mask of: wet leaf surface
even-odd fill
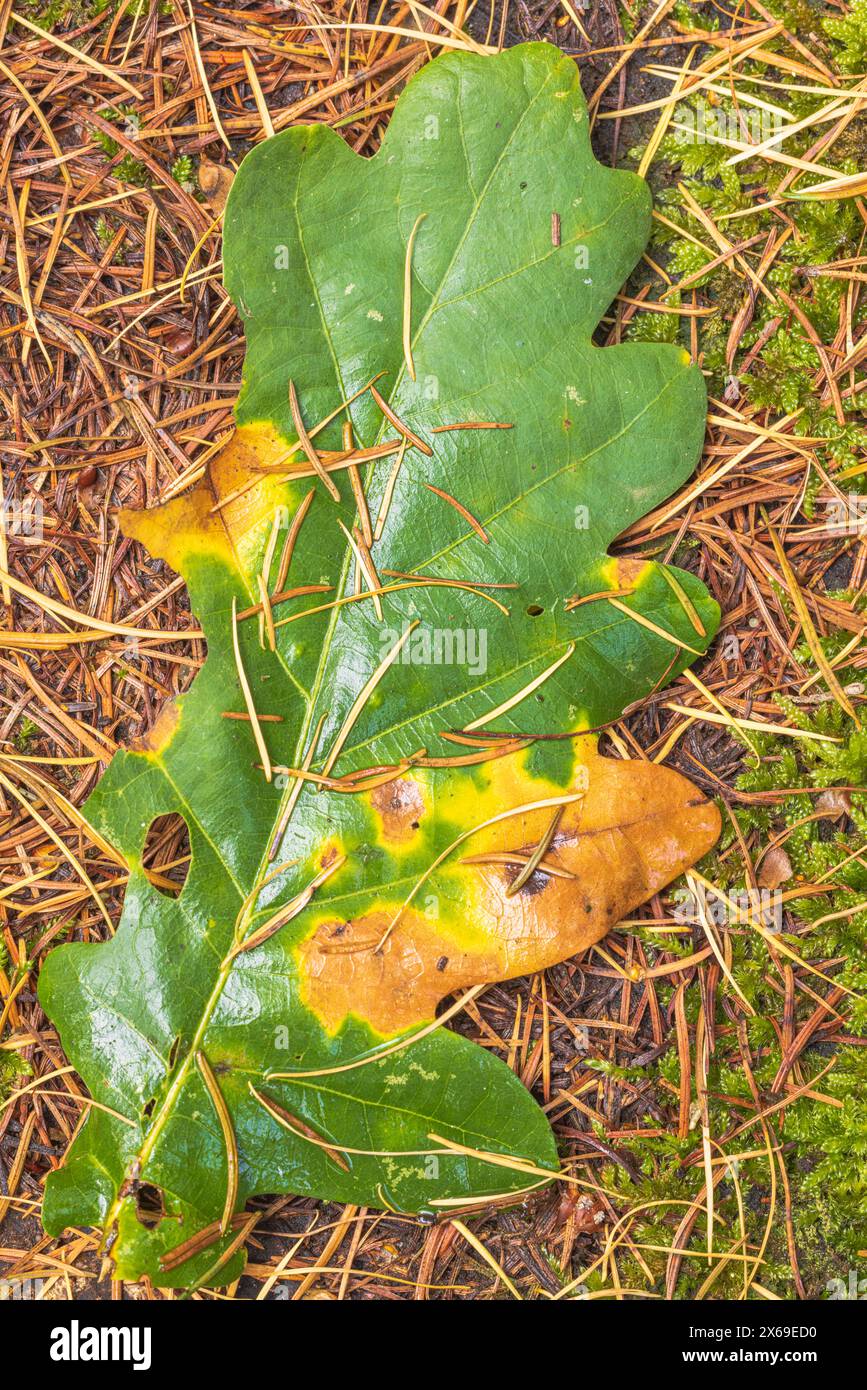
[[[537,970],[585,947],[701,855],[717,837],[719,814],[683,777],[653,764],[600,759],[591,731],[682,669],[714,636],[718,609],[692,575],[606,555],[617,533],[672,492],[696,465],[703,430],[704,382],[678,348],[632,344],[599,351],[590,335],[648,238],[649,193],[635,176],[603,169],[592,159],[576,66],[544,44],[487,60],[458,54],[434,61],[403,94],[379,154],[362,162],[326,127],[294,127],[254,149],[235,178],[225,214],[226,283],[245,321],[248,349],[237,431],[197,488],[156,510],[123,515],[124,531],[183,574],[210,653],[189,694],[166,708],[144,747],[117,754],[86,811],[131,867],[123,918],[111,943],[57,948],[42,972],[40,997],[98,1103],[45,1195],[46,1226],[101,1225],[121,1276],[177,1285],[227,1282],[240,1268],[232,1217],[253,1193],[289,1191],[417,1213],[529,1186],[558,1163],[548,1122],[520,1081],[493,1055],[445,1029],[426,1032],[440,999],[467,986]],[[177,897],[149,881],[141,860],[153,821],[175,812],[188,826],[192,862]]]

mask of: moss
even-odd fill
[[[839,18],[830,18],[823,21],[823,28],[826,34],[830,36],[837,48],[837,63],[841,72],[848,73],[862,73],[867,65],[867,0],[854,0],[849,14]]]
[[[183,155],[176,158],[171,167],[171,176],[177,183],[183,187],[188,185],[192,186],[194,182],[194,169],[192,160],[188,155]]]
[[[15,748],[19,753],[27,752],[35,735],[39,732],[38,726],[29,718],[25,716],[21,720],[15,730],[12,741]]]
[[[847,821],[810,817],[821,789],[867,786],[867,737],[818,684],[812,685],[818,703],[811,710],[780,699],[787,721],[834,742],[751,734],[757,753],[747,752],[737,787],[746,799],[732,804],[742,832],[764,846],[781,835],[794,872],[786,891],[803,882],[806,894],[788,899],[777,920],[782,932],[775,938],[849,991],[836,1005],[846,1022],[801,1051],[798,1084],[816,1082],[814,1095],[803,1095],[777,1112],[767,1131],[785,1159],[799,1271],[809,1298],[844,1297],[867,1243],[867,864],[851,850],[867,840],[867,793],[851,792]],[[617,1076],[638,1084],[651,1082],[651,1094],[668,1115],[667,1133],[637,1138],[625,1148],[638,1175],[638,1184],[619,1166],[605,1166],[598,1180],[620,1196],[615,1204],[621,1216],[643,1203],[659,1204],[637,1215],[629,1229],[662,1292],[667,1252],[686,1204],[702,1186],[701,1135],[693,1081],[691,1131],[683,1141],[674,1132],[681,1065],[671,1032],[667,1051],[647,1068],[617,1068]],[[782,1057],[779,978],[766,940],[749,925],[728,921],[726,936],[731,949],[731,972],[754,1013],[745,1023],[755,1082],[766,1108],[782,1098],[773,1088]],[[707,1071],[710,1134],[717,1142],[756,1110],[728,1009],[716,1007],[716,1048]],[[770,1174],[762,1129],[756,1125],[721,1147],[729,1154],[753,1154],[734,1165],[747,1225],[749,1253],[759,1252],[771,1214]],[[781,1299],[797,1298],[783,1217],[782,1188],[777,1174],[775,1209],[758,1282]],[[732,828],[699,870],[730,896],[746,887]],[[734,1176],[716,1188],[715,1249],[739,1249],[740,1213]],[[678,1280],[677,1298],[693,1299],[709,1274],[706,1264],[685,1258]],[[733,1260],[714,1283],[711,1298],[737,1298],[742,1290],[742,1263]],[[622,1245],[618,1251],[618,1269],[623,1285],[647,1288],[646,1275]],[[688,1025],[694,1038],[702,992],[693,987],[683,996]],[[685,883],[674,886],[675,918],[693,919]],[[697,948],[695,937],[665,937],[666,949],[685,956]],[[826,656],[836,657],[851,636],[843,632],[823,640]],[[706,1216],[698,1215],[690,1248],[702,1249],[706,1241]],[[662,1011],[671,1006],[674,987],[663,978],[656,985]],[[799,975],[819,999],[830,987],[801,969]],[[836,669],[844,686],[859,679],[859,670],[844,664]],[[749,800],[750,794],[783,790],[782,799],[764,803]],[[799,1025],[807,1019],[812,1002],[802,995],[797,1017]],[[808,650],[795,652],[807,671],[815,673]],[[651,928],[640,932],[646,946],[660,945]],[[822,895],[806,892],[819,881],[828,888]],[[604,1287],[606,1280],[593,1275],[587,1288]]]
[[[18,1080],[21,1076],[28,1076],[32,1074],[32,1067],[14,1051],[0,1051],[0,1103],[5,1100],[16,1087]]]
[[[775,415],[800,412],[802,432],[819,436],[818,461],[827,473],[855,467],[867,445],[863,368],[854,369],[854,390],[844,396],[845,423],[818,402],[815,387],[822,365],[806,330],[778,299],[758,293],[731,360],[727,351],[732,323],[750,298],[750,285],[734,259],[700,273],[719,253],[702,221],[685,204],[679,184],[685,182],[693,199],[732,241],[754,236],[760,239],[746,255],[754,267],[768,236],[778,236],[782,225],[770,202],[781,179],[787,178],[788,196],[817,182],[817,176],[762,157],[728,161],[751,144],[761,143],[781,127],[818,114],[828,97],[795,77],[779,86],[781,71],[747,57],[738,66],[738,101],[722,85],[678,104],[650,172],[657,207],[667,220],[653,225],[653,257],[675,283],[687,277],[699,303],[718,312],[696,319],[640,313],[629,323],[628,336],[645,341],[678,341],[689,347],[694,332],[712,396],[721,396],[734,377],[743,403]],[[795,231],[781,247],[764,280],[771,294],[781,288],[798,303],[825,344],[837,337],[844,279],[816,272],[833,262],[859,256],[863,226],[856,199],[799,202]],[[773,0],[770,11],[849,87],[852,74],[867,69],[867,0],[857,0],[846,15],[828,18],[806,0]],[[856,173],[867,165],[867,116],[858,114],[821,157],[843,173]],[[678,3],[672,13],[676,26],[691,33],[718,27],[719,13],[710,4]],[[779,146],[787,155],[804,156],[823,128],[807,124]],[[854,308],[853,334],[865,323],[867,297],[860,296]],[[785,56],[790,48],[783,34],[766,45]],[[660,277],[648,298],[658,298],[670,285]],[[640,126],[646,139],[655,128],[655,117]],[[645,146],[630,150],[630,159],[637,165]],[[858,475],[848,490],[860,491],[864,484]],[[641,267],[641,285],[647,283],[647,263]]]

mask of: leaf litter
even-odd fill
[[[785,586],[773,579],[773,551],[767,539],[760,563],[753,562],[729,520],[744,515],[753,529],[759,525],[755,506],[764,502],[782,544],[795,559],[801,575],[801,586],[811,621],[819,625],[820,639],[838,625],[854,635],[863,627],[850,599],[827,598],[824,577],[841,557],[851,563],[847,537],[835,536],[831,527],[817,533],[816,523],[792,525],[791,506],[796,501],[802,481],[804,450],[787,417],[772,427],[760,413],[720,410],[723,421],[711,429],[707,452],[709,471],[699,492],[686,501],[685,519],[676,511],[657,519],[652,535],[646,521],[627,538],[627,546],[639,548],[642,542],[675,546],[689,524],[704,572],[716,577],[734,628],[751,632],[747,649],[721,660],[718,655],[702,669],[706,687],[731,707],[735,720],[759,715],[752,722],[766,731],[783,730],[777,699],[782,683],[763,667],[752,669],[744,661],[763,642],[779,658],[792,650],[798,631],[792,626],[792,609],[786,609]],[[40,691],[73,689],[86,708],[74,711],[75,724],[85,726],[96,715],[122,734],[126,725],[142,734],[153,721],[157,701],[178,690],[202,662],[202,639],[192,635],[186,645],[167,650],[165,631],[186,623],[192,632],[178,589],[167,582],[158,567],[130,566],[127,550],[114,574],[121,578],[120,601],[128,610],[128,625],[138,607],[150,614],[138,652],[131,651],[110,606],[103,571],[95,571],[92,522],[80,529],[84,580],[79,608],[91,608],[108,625],[96,658],[84,648],[85,666],[68,666],[78,634],[46,630],[46,620],[51,623],[40,602],[26,597],[15,604],[32,649],[39,652]],[[496,1291],[500,1275],[489,1269],[487,1274],[451,1239],[449,1226],[435,1227],[427,1235],[395,1216],[365,1216],[352,1208],[336,1223],[324,1208],[310,1229],[309,1217],[318,1205],[302,1198],[262,1204],[250,1221],[235,1217],[234,1227],[256,1224],[267,1231],[245,1279],[273,1286],[273,1275],[287,1236],[280,1231],[298,1231],[294,1249],[330,1248],[335,1233],[342,1241],[354,1230],[343,1264],[312,1278],[333,1296],[395,1296],[390,1249],[399,1250],[399,1267],[406,1270],[400,1287],[421,1297],[488,1296]],[[431,47],[460,45],[463,7],[458,6],[455,27],[444,27],[441,39],[435,24],[423,33],[401,35],[391,52],[389,23],[368,25],[363,33],[347,27],[346,17],[339,18],[342,30],[329,40],[316,30],[301,31],[297,51],[289,57],[251,29],[244,32],[247,47],[256,52],[261,83],[269,88],[283,66],[297,64],[298,94],[293,107],[274,112],[272,118],[280,126],[316,110],[320,103],[337,103],[322,115],[350,132],[359,148],[373,148],[401,77],[426,59]],[[95,408],[88,402],[81,379],[69,402],[59,408],[56,397],[46,407],[34,408],[40,399],[38,381],[3,389],[15,431],[11,463],[48,503],[49,532],[66,544],[63,532],[71,526],[66,512],[54,510],[58,499],[62,510],[70,489],[63,485],[70,472],[81,474],[95,456],[107,455],[100,467],[115,479],[121,496],[152,502],[186,482],[166,448],[150,449],[143,434],[135,437],[142,420],[136,415],[113,443],[100,437],[100,419],[114,408],[108,392]],[[623,1040],[602,1051],[598,1060],[624,1063],[641,1054],[640,1031],[650,1029],[651,1049],[663,1046],[659,1004],[646,971],[640,978],[648,981],[638,992],[600,963],[603,957],[595,949],[578,965],[550,970],[548,996],[542,990],[540,980],[513,986],[492,986],[461,1027],[502,1039],[504,1049],[527,1082],[538,1081],[546,1095],[551,1095],[557,1066],[569,1061],[570,1029],[559,1020],[575,1012],[575,979],[581,980],[581,1014],[604,1019],[611,1008],[636,1019],[625,1053]],[[177,299],[156,303],[145,311],[156,334],[150,339],[139,334],[127,337],[129,363],[155,363],[159,378],[152,389],[159,434],[181,426],[181,447],[189,462],[182,466],[191,482],[201,469],[201,460],[229,426],[229,403],[221,403],[221,381],[237,379],[240,339],[224,301],[221,310],[219,282],[213,269],[197,273],[187,282],[195,297],[193,316],[199,338],[190,360],[177,361],[153,343],[167,340],[179,321]],[[495,1264],[530,1295],[537,1290],[569,1296],[570,1283],[553,1271],[549,1249],[557,1249],[556,1269],[568,1270],[571,1261],[574,1285],[602,1266],[603,1285],[598,1289],[599,1296],[623,1297],[623,1281],[610,1282],[618,1264],[634,1260],[645,1264],[631,1236],[644,1209],[668,1206],[673,1211],[678,1203],[663,1198],[642,1204],[619,1187],[606,1193],[593,1174],[603,1156],[587,1151],[574,1124],[562,1141],[580,1155],[579,1170],[588,1173],[588,1185],[610,1204],[604,1255],[594,1261],[594,1237],[580,1233],[571,1214],[559,1228],[545,1199],[516,1217],[497,1212],[493,1204],[476,1229],[501,1258]],[[701,41],[709,50],[709,70],[741,59],[744,29],[766,44],[772,70],[795,71],[817,97],[836,88],[827,88],[830,58],[813,69],[811,56],[791,46],[786,25],[770,23],[764,11],[752,13],[748,7],[740,28],[678,33],[677,26],[657,35],[654,26],[667,24],[666,16],[655,13],[649,26],[631,39],[621,33],[595,33],[588,41],[587,27],[593,30],[596,16],[584,16],[578,25],[567,6],[543,22],[564,47],[591,50],[586,60],[588,72],[610,73],[613,56],[621,80],[620,106],[624,107],[624,78],[658,48],[677,56],[679,45]],[[683,685],[677,702],[655,697],[610,732],[617,748],[641,748],[652,758],[663,748],[713,792],[728,786],[732,806],[781,804],[785,791],[743,790],[740,797],[732,784],[742,754],[730,727],[710,725],[710,734],[697,742],[697,717],[702,715],[699,693]],[[15,941],[20,908],[31,907],[21,920],[29,933],[35,923],[34,958],[74,923],[85,939],[98,939],[103,930],[98,913],[87,906],[87,892],[45,878],[53,872],[48,841],[39,849],[43,831],[13,811],[7,841],[16,865],[7,881],[4,894],[7,940]],[[46,171],[47,186],[34,185],[26,208],[27,225],[51,224],[62,234],[48,249],[51,260],[43,266],[44,294],[53,312],[65,315],[64,298],[70,293],[68,250],[65,229],[52,204],[51,176],[64,182],[84,176],[90,184],[84,208],[74,214],[91,239],[97,218],[129,204],[132,236],[140,236],[147,194],[117,183],[111,171],[97,168],[91,156],[83,153]],[[38,1192],[32,1178],[45,1168],[42,1154],[34,1154],[31,1162],[16,1165],[14,1182],[9,1186],[12,1219],[18,1222],[13,1240],[21,1241],[16,1259],[6,1252],[6,1272],[40,1277],[69,1291],[99,1274],[93,1261],[93,1237],[79,1234],[57,1243],[53,1265],[39,1265],[44,1243],[27,1248],[27,1216],[39,1202],[22,1194]],[[612,1145],[637,1146],[642,1126],[633,1117],[621,1134],[623,1111],[640,1117],[652,1094],[666,1092],[664,1075],[637,1093],[634,1083],[614,1075],[599,1081],[580,1067],[568,1066],[562,1084],[592,1097],[600,1107],[601,1124]],[[34,764],[33,746],[57,758],[58,778],[74,802],[88,791],[99,762],[101,749],[94,751],[85,741],[83,758],[77,751],[83,746],[70,729],[39,710],[40,695],[31,697],[25,707],[39,720],[35,733],[28,735],[23,756]],[[56,1074],[57,1045],[41,1020],[32,995],[19,991],[5,1000],[12,1033],[0,1041],[2,1056],[26,1058],[43,1082]],[[40,1100],[41,1083],[20,1092],[22,1099],[14,1106],[7,1103],[0,1118],[5,1154],[9,1139],[21,1134],[22,1116],[34,1115],[44,1144],[47,1139],[58,1154],[76,1119],[76,1085],[68,1069],[59,1069],[69,1089],[67,1105],[57,1106],[55,1095]],[[655,900],[637,936],[616,937],[606,943],[610,958],[627,965],[644,960],[646,952],[674,975],[680,973],[692,993],[709,978],[713,988],[713,965],[689,966],[659,944],[666,921],[663,902]],[[88,294],[99,308],[87,310],[80,332],[103,332],[100,320],[115,313],[114,330],[139,314],[141,298],[148,304],[148,291],[129,293],[130,273],[121,263],[96,269]],[[94,83],[111,99],[117,86],[117,47],[111,65],[83,56],[80,39],[69,45],[22,20],[28,43],[40,62],[51,63],[58,49],[81,63],[81,82]],[[124,885],[99,848],[86,845],[86,833],[66,820],[55,804],[44,806],[79,861],[88,860],[110,908]],[[216,100],[223,105],[222,124],[241,138],[257,138],[263,131],[262,101],[233,100],[231,73],[216,89]],[[181,188],[168,183],[173,209],[201,247],[218,238],[218,225],[202,215],[202,208]],[[36,593],[52,589],[64,594],[63,581],[42,566],[20,568],[33,552],[14,536],[3,537],[10,563],[4,567],[34,579]],[[690,1223],[667,1229],[670,1294],[684,1278],[683,1257],[676,1254],[701,1216],[701,1191],[689,1209]],[[641,308],[642,294],[620,302],[607,328],[609,341],[640,327],[643,318],[651,329],[654,313]],[[303,1271],[316,1268],[317,1255],[295,1256],[281,1274],[307,1295],[312,1280]],[[135,84],[143,36],[129,35],[122,84],[142,100]],[[783,1263],[761,1277],[785,1292],[787,1258],[792,1264],[791,1277],[799,1284],[797,1248],[782,1253]],[[384,84],[373,105],[353,67],[361,55],[369,62],[373,82]],[[494,11],[486,33],[476,36],[474,43],[502,40],[511,32],[505,9],[498,21]],[[177,285],[176,246],[160,244],[158,255],[167,284]],[[345,44],[347,72],[353,76],[337,80],[328,70],[327,52],[338,52],[332,45]],[[164,63],[184,65],[186,58],[176,38],[159,37]],[[214,403],[204,410],[202,392],[190,391],[183,379],[195,366]],[[14,29],[6,31],[6,63],[14,70],[23,49]],[[211,41],[210,20],[198,20],[198,41],[206,70]],[[91,687],[81,691],[83,676],[108,655],[110,664],[100,671],[95,698]],[[16,886],[22,868],[32,870],[48,850],[47,875],[24,877],[23,891]],[[62,362],[69,349],[63,340],[52,341],[51,331],[43,327],[44,341]],[[177,138],[185,142],[209,127],[197,111],[194,125]],[[857,259],[840,277],[852,291],[858,287]],[[849,583],[850,592],[858,590],[863,562],[859,552]],[[21,678],[11,666],[4,669],[12,690],[24,694]],[[810,1086],[797,1084],[791,1095],[768,1109],[787,1107]],[[5,732],[11,734],[20,719],[13,696]],[[616,131],[623,130],[629,117],[614,109],[598,115],[614,116]],[[763,1163],[768,1172],[768,1150],[752,1150],[751,1163]],[[781,689],[796,697],[798,677],[785,679]],[[216,300],[218,321],[215,334],[207,321]],[[791,1220],[791,1202],[783,1185],[784,1218]],[[6,963],[3,986],[15,980],[15,968]],[[435,1289],[430,1287],[437,1267],[447,1276]],[[12,777],[23,765],[9,756],[7,770]],[[780,1201],[771,1207],[767,1229],[772,1230]],[[802,730],[807,736],[829,738],[827,730]],[[821,1278],[828,1266],[811,1267],[812,1278]],[[810,795],[809,789],[792,788],[793,799]],[[719,465],[741,455],[728,474]],[[563,1011],[552,1012],[552,987]],[[731,578],[729,555],[733,553],[739,567]],[[834,650],[828,659],[834,669],[842,669]],[[745,832],[751,841],[762,829],[751,826]],[[61,438],[49,456],[46,440]],[[64,116],[61,113],[58,134],[65,141]],[[833,1026],[838,1018],[832,1009],[824,1015]],[[821,1109],[824,1100],[810,1100],[810,1107]],[[751,1285],[766,1290],[752,1272]],[[122,40],[128,27],[122,21],[118,30]],[[93,196],[105,180],[103,198]],[[848,692],[847,699],[858,699],[860,692]],[[146,1290],[147,1297],[160,1297],[157,1291]],[[21,97],[14,85],[13,105]],[[82,434],[90,422],[92,438]],[[14,317],[15,299],[7,301]],[[49,782],[40,795],[49,796]],[[126,472],[113,472],[122,463]]]

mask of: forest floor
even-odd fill
[[[646,173],[655,193],[654,240],[598,329],[597,342],[680,341],[706,372],[710,402],[705,452],[695,480],[617,542],[618,553],[673,560],[700,575],[722,607],[723,626],[709,656],[604,733],[605,751],[673,765],[720,801],[724,837],[689,885],[675,884],[583,956],[475,997],[455,1025],[502,1056],[544,1105],[581,1188],[552,1187],[517,1207],[483,1210],[471,1219],[487,1261],[449,1221],[427,1228],[404,1216],[289,1197],[260,1199],[245,1276],[231,1289],[199,1291],[196,1298],[477,1299],[512,1297],[497,1267],[523,1298],[853,1298],[867,1273],[867,793],[867,741],[857,712],[864,707],[867,480],[866,384],[867,4],[745,0],[734,12],[708,3],[554,0],[467,0],[215,6],[156,0],[0,0],[0,407],[3,413],[0,567],[0,1293],[60,1298],[172,1298],[162,1290],[113,1282],[89,1230],[49,1239],[39,1224],[43,1181],[62,1156],[89,1103],[38,1003],[34,986],[46,952],[61,940],[103,940],[108,930],[81,870],[116,920],[125,882],[76,814],[113,752],[148,731],[165,700],[187,687],[205,657],[201,640],[160,646],[159,630],[195,628],[181,580],[118,534],[116,508],[148,506],[187,487],[231,429],[243,355],[242,327],[220,281],[220,214],[233,170],[266,131],[308,120],[332,125],[359,154],[373,154],[404,82],[441,49],[548,39],[577,59],[601,160]],[[108,624],[104,640],[67,646],[58,603]],[[184,855],[177,825],[166,824],[150,844],[151,871]],[[155,636],[132,651],[112,623],[145,625]],[[712,1174],[714,1242],[708,1258],[706,1174]]]

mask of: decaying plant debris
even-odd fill
[[[858,417],[862,216],[855,178],[863,118],[845,92],[864,65],[864,34],[846,9],[772,16],[756,4],[726,31],[700,33],[701,11],[670,5],[620,20],[568,8],[475,13],[458,3],[436,20],[395,9],[390,33],[356,5],[352,29],[288,24],[265,11],[228,18],[197,4],[194,34],[183,14],[49,14],[57,36],[88,53],[79,61],[47,37],[2,10],[4,99],[12,116],[4,152],[3,405],[13,425],[3,472],[7,498],[39,499],[46,522],[42,541],[7,525],[4,759],[6,961],[3,986],[3,1273],[89,1296],[103,1290],[90,1236],[74,1233],[54,1245],[38,1235],[40,1184],[88,1104],[34,1002],[33,971],[54,941],[106,936],[124,875],[106,845],[91,845],[74,813],[113,746],[146,735],[166,697],[186,685],[204,655],[177,582],[117,537],[109,507],[149,504],[184,490],[227,432],[240,361],[241,335],[218,283],[219,197],[209,206],[194,182],[201,154],[225,167],[229,141],[251,141],[300,118],[327,120],[371,152],[402,81],[438,47],[546,35],[579,54],[605,158],[649,163],[663,238],[615,302],[601,339],[680,337],[712,374],[709,443],[699,480],[625,538],[626,553],[677,558],[703,577],[724,607],[724,630],[709,661],[609,731],[607,751],[667,760],[725,803],[730,831],[722,850],[689,885],[692,896],[654,900],[642,925],[629,922],[581,960],[473,999],[453,1025],[498,1051],[541,1096],[581,1183],[512,1211],[474,1214],[426,1232],[401,1218],[286,1199],[258,1203],[237,1225],[252,1254],[238,1297],[289,1279],[296,1295],[472,1297],[499,1293],[696,1296],[814,1296],[855,1267],[867,1241],[847,1154],[855,1149],[863,961],[859,840],[862,549],[848,496],[862,477]],[[716,105],[740,101],[722,139],[757,144],[740,100],[756,50],[778,103],[805,125],[783,148],[722,169],[733,147],[676,141],[685,117],[669,98],[697,69]],[[776,879],[788,934],[778,938],[738,894]],[[187,850],[169,826],[150,862],[156,876],[172,884]],[[821,185],[815,201],[754,213],[791,186]],[[92,617],[87,643],[69,643],[63,607]],[[766,743],[769,723],[802,733]],[[702,1206],[713,1191],[713,1242]],[[157,634],[189,629],[184,647]],[[739,779],[758,751],[764,768]]]

